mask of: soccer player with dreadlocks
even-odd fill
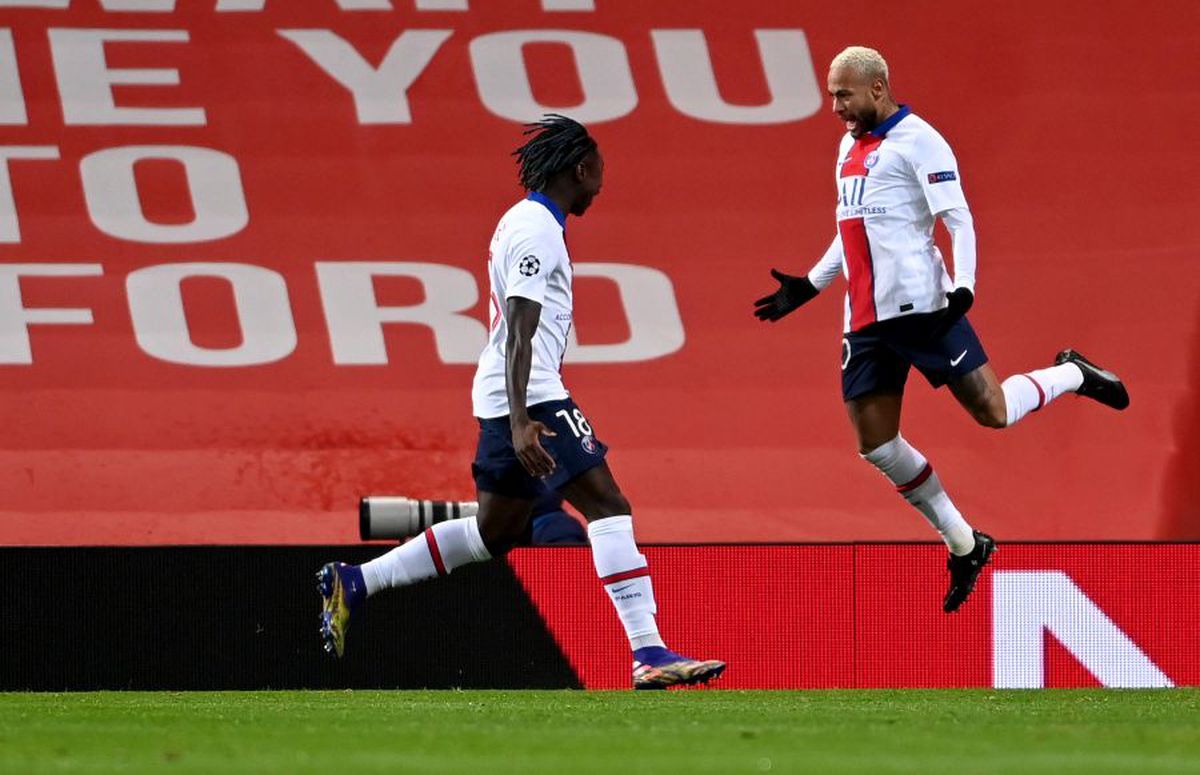
[[[605,461],[607,450],[563,385],[560,368],[572,323],[572,266],[563,237],[568,215],[583,216],[602,187],[604,161],[595,141],[581,124],[560,115],[549,115],[526,128],[527,142],[515,151],[527,197],[511,207],[499,221],[490,244],[491,330],[474,378],[473,409],[481,427],[473,470],[478,492],[478,516],[436,523],[421,536],[359,567],[329,562],[317,574],[324,605],[321,630],[326,650],[342,655],[351,611],[368,596],[385,589],[446,575],[462,565],[504,555],[525,532],[535,499],[547,488],[559,491],[586,519],[595,567],[625,629],[633,652],[633,686],[642,690],[707,682],[725,670],[723,661],[688,659],[667,649],[655,622],[656,606],[646,559],[635,545],[630,507]]]

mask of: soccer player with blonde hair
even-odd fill
[[[1054,365],[998,380],[966,315],[974,303],[976,284],[976,237],[957,161],[946,140],[932,126],[893,98],[887,63],[877,50],[851,45],[832,60],[827,83],[833,113],[846,125],[835,167],[837,233],[824,255],[806,275],[794,276],[771,270],[779,289],[755,302],[758,319],[775,322],[813,298],[841,272],[847,279],[842,364],[842,393],[863,459],[875,466],[939,533],[949,549],[949,587],[943,601],[944,611],[953,612],[966,600],[996,547],[992,537],[973,529],[953,503],[928,460],[900,434],[902,397],[909,369],[915,366],[935,388],[945,386],[981,426],[1007,428],[1065,393],[1076,393],[1121,411],[1130,403],[1121,380],[1069,348],[1057,354]],[[940,218],[952,237],[954,273],[952,277],[933,239],[934,224]]]

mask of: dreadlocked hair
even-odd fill
[[[546,114],[539,122],[526,124],[523,135],[532,137],[512,153],[520,166],[519,179],[524,188],[530,191],[541,191],[547,186],[553,177],[564,170],[571,169],[597,148],[597,144],[583,125],[567,117],[557,114]]]

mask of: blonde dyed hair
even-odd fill
[[[846,48],[834,57],[830,65],[830,69],[846,68],[851,69],[869,80],[880,79],[886,84],[889,80],[889,74],[887,62],[877,50],[862,46],[851,46]]]

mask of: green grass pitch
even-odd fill
[[[495,773],[788,773],[792,772],[1057,773],[1200,772],[1200,689],[1135,691],[1095,690],[999,691],[981,690],[748,692],[721,691],[621,692],[448,691],[0,694],[0,772],[133,772],[147,770],[186,772],[461,773],[480,775]]]

